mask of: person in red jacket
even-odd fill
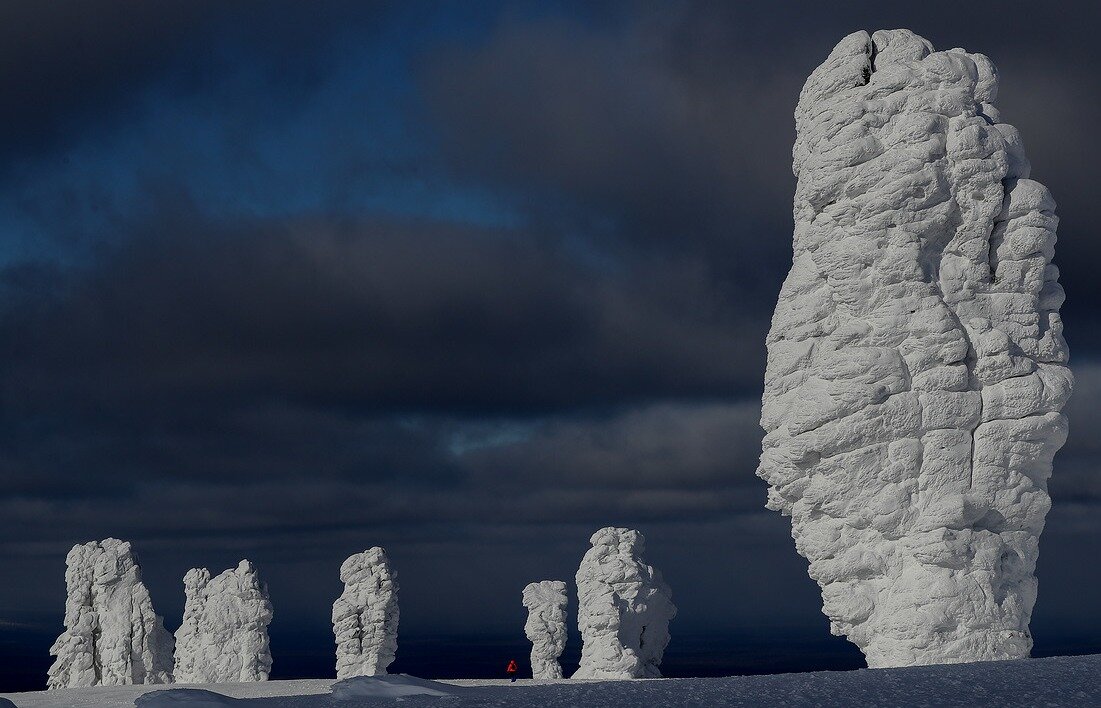
[[[514,659],[510,659],[506,669],[507,676],[510,678],[511,682],[515,682],[518,669],[517,663]]]

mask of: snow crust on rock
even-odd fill
[[[862,649],[871,667],[1009,659],[1028,656],[1032,642],[1028,625],[1036,594],[1038,539],[1051,501],[1046,490],[1054,455],[1066,439],[1067,421],[1061,413],[1073,384],[1059,311],[1064,298],[1052,260],[1056,238],[1055,203],[1045,186],[1032,180],[1019,133],[994,108],[999,78],[989,58],[959,49],[935,52],[929,42],[905,29],[846,36],[809,78],[798,100],[793,158],[796,181],[793,261],[771,323],[761,423],[766,431],[758,474],[770,484],[768,507],[791,516],[793,538],[820,587],[833,634],[845,635]]]
[[[559,659],[565,647],[567,635],[566,620],[568,601],[566,583],[562,581],[547,580],[528,584],[523,591],[523,603],[528,612],[528,616],[525,626],[526,637],[532,642],[531,663],[533,679],[562,679],[563,673]]]
[[[185,600],[183,623],[176,633],[175,678],[177,683],[207,683],[264,681],[268,679],[272,663],[267,628],[274,614],[266,584],[262,583],[254,565],[245,559],[236,568],[227,570],[212,579],[207,568],[193,568],[184,576]]]
[[[669,639],[668,625],[676,613],[669,588],[658,571],[643,561],[644,537],[637,531],[624,528],[605,527],[596,532],[590,539],[592,547],[585,555],[576,574],[579,604],[578,623],[583,642],[580,666],[572,679],[616,679],[661,677],[659,666]]]
[[[333,630],[336,643],[336,669],[338,678],[385,675],[396,654],[399,616],[397,579],[384,548],[374,547],[345,559],[340,569],[340,579],[345,585],[343,593],[334,603],[332,611]]]
[[[169,683],[172,679],[172,637],[164,628],[162,618],[154,613],[149,593],[141,579],[141,570],[128,542],[110,538],[101,541],[73,546],[66,559],[66,586],[65,629],[49,650],[56,659],[48,671],[48,688]]]

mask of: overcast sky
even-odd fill
[[[764,510],[765,485],[755,477],[765,331],[791,255],[792,113],[803,80],[842,36],[859,29],[909,27],[944,49],[961,46],[990,55],[1002,73],[1002,116],[1021,130],[1037,178],[1052,188],[1062,221],[1056,258],[1068,296],[1064,317],[1079,387],[1069,408],[1071,435],[1050,482],[1054,505],[1041,546],[1036,645],[1052,647],[1069,628],[1101,628],[1097,594],[1101,540],[1101,437],[1094,433],[1101,396],[1101,284],[1097,227],[1099,12],[1095,3],[755,3],[257,3],[76,0],[4,3],[0,17],[0,621],[61,629],[64,554],[75,543],[114,535],[132,541],[169,629],[180,622],[183,572],[198,564],[219,571],[248,556],[270,582],[277,624],[326,628],[341,559],[375,544],[387,547],[401,578],[403,632],[516,631],[524,619],[519,590],[530,580],[571,577],[596,527],[635,526],[648,537],[649,560],[665,572],[681,611],[672,632],[827,628],[816,590],[790,540],[788,520]]]

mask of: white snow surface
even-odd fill
[[[262,583],[254,565],[245,559],[236,568],[227,570],[212,579],[208,569],[192,568],[184,577],[185,599],[183,622],[176,634],[175,671],[175,682],[200,684],[234,681],[266,681],[272,665],[267,628],[274,614],[266,585]]]
[[[128,542],[110,538],[101,541],[73,546],[66,559],[66,586],[65,629],[49,650],[56,659],[48,672],[48,687],[53,688],[102,685],[161,684],[171,681],[173,639],[164,627],[162,618],[154,613],[149,593],[141,579],[141,570]]]
[[[395,698],[418,695],[429,696],[469,696],[479,693],[477,689],[465,688],[446,683],[423,679],[403,674],[379,676],[358,676],[338,681],[331,686],[332,701],[343,703],[352,702],[365,697],[378,697]]]
[[[245,708],[362,708],[385,706],[453,708],[481,706],[560,708],[634,708],[638,706],[748,707],[771,706],[848,706],[949,707],[1000,706],[1009,707],[1101,705],[1101,655],[915,667],[719,678],[624,681],[532,681],[470,680],[441,682],[448,685],[476,688],[475,693],[452,695],[365,696],[336,701],[331,694],[332,679],[193,686],[238,699],[228,704]],[[165,687],[127,686],[62,689],[48,692],[3,694],[20,708],[131,708],[139,696]],[[161,706],[198,706],[179,702]]]
[[[524,588],[522,596],[524,605],[528,611],[528,616],[525,626],[525,633],[532,645],[530,657],[533,679],[559,679],[564,677],[559,659],[565,647],[567,636],[566,620],[568,601],[566,583],[562,581],[546,580],[529,584]]]
[[[1033,180],[1018,132],[994,108],[999,78],[989,58],[959,49],[935,52],[928,41],[906,30],[853,33],[841,41],[806,81],[796,111],[793,265],[780,294],[770,330],[761,424],[766,431],[758,474],[769,483],[768,507],[791,516],[793,539],[819,585],[833,634],[846,636],[862,649],[871,668],[1028,657],[1032,642],[1028,627],[1035,599],[1038,541],[1050,503],[1047,487],[1053,456],[1067,438],[1067,420],[1061,413],[1073,384],[1059,311],[1064,298],[1052,260],[1056,238],[1055,203],[1045,186]]]
[[[333,631],[336,643],[336,670],[338,678],[383,675],[394,660],[397,648],[397,635],[399,616],[397,579],[383,548],[375,547],[347,558],[340,568],[340,579],[345,585],[343,593],[334,603],[332,610]]]
[[[671,591],[659,572],[642,560],[645,540],[641,533],[632,529],[607,527],[597,531],[590,539],[592,546],[585,555],[576,574],[578,597],[578,623],[583,643],[579,669],[572,676],[576,679],[616,679],[660,677],[660,663],[669,639],[668,624],[677,612],[671,598]]]
[[[172,708],[176,706],[184,706],[188,708],[220,708],[224,706],[240,705],[238,700],[210,690],[193,688],[174,688],[149,692],[137,697],[134,701],[135,708]]]

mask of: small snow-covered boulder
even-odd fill
[[[52,645],[50,653],[57,658],[48,671],[47,687],[51,689],[105,685],[160,684],[172,681],[172,637],[164,628],[162,618],[154,613],[149,593],[141,579],[141,570],[128,542],[109,538],[74,546],[66,557],[66,587],[65,630]]]
[[[177,683],[208,683],[266,681],[272,665],[267,628],[274,615],[266,584],[262,583],[255,567],[248,560],[242,560],[237,568],[227,570],[212,579],[206,568],[191,569],[184,577],[185,603],[183,623],[176,633],[175,678]]]
[[[580,666],[573,679],[620,679],[661,677],[659,666],[669,639],[668,624],[677,612],[671,600],[671,591],[658,571],[643,561],[644,537],[636,530],[608,527],[599,530],[591,538],[592,547],[585,555],[576,575],[579,602],[578,623],[583,642]]]
[[[399,617],[397,594],[398,588],[397,580],[384,549],[375,547],[347,558],[340,568],[340,578],[345,585],[343,593],[334,603],[332,611],[333,630],[336,643],[336,676],[341,679],[356,676],[372,676],[386,674],[387,668],[394,660],[397,647],[397,632]]]
[[[241,701],[218,693],[202,689],[180,688],[148,692],[135,699],[135,708],[175,708],[179,706],[187,708],[221,708],[225,706],[231,706],[240,705]]]
[[[567,634],[566,630],[567,590],[565,582],[548,580],[529,584],[523,589],[523,603],[529,612],[525,627],[526,636],[532,642],[531,663],[533,678],[540,679],[562,679],[563,674],[559,659],[565,647]]]
[[[453,696],[470,694],[470,690],[442,683],[419,678],[403,674],[394,674],[379,676],[358,676],[335,682],[331,689],[333,699],[337,701],[351,700],[367,697],[400,697],[417,695],[432,696]]]

